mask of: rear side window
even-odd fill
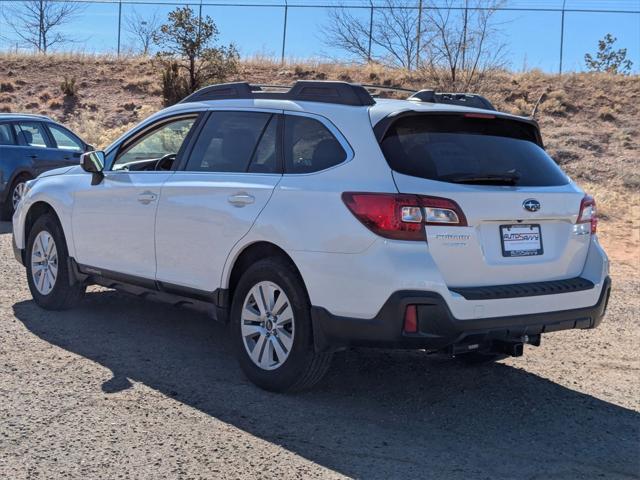
[[[284,144],[285,169],[287,173],[308,173],[320,171],[336,165],[346,160],[347,154],[339,142],[322,122],[307,117],[292,115],[285,115]]]
[[[212,113],[200,134],[189,159],[186,170],[197,172],[247,172],[274,173],[277,167],[276,156],[276,135],[277,117],[269,113],[255,112],[240,112],[225,111]]]
[[[19,142],[20,145],[22,145],[40,148],[48,148],[45,130],[41,123],[35,122],[22,122],[16,124],[16,128]]]
[[[4,124],[0,124],[0,145],[15,145],[15,140],[12,128],[10,124],[6,123]]]
[[[58,149],[73,151],[83,151],[83,146],[80,141],[72,136],[69,132],[62,128],[54,124],[49,124],[48,126],[49,130],[52,135]]]
[[[414,115],[400,118],[391,125],[381,143],[382,150],[391,168],[399,173],[427,179],[455,183],[482,184],[501,184],[523,186],[556,186],[568,183],[568,178],[537,142],[535,127],[522,122],[498,118],[472,118],[459,115]]]

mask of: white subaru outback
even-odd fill
[[[595,201],[574,184],[545,152],[537,124],[531,119],[500,113],[482,96],[418,91],[406,100],[375,99],[364,86],[338,82],[297,81],[289,90],[266,89],[244,83],[209,86],[149,118],[101,152],[85,153],[80,165],[47,172],[30,183],[13,219],[15,257],[26,266],[28,285],[37,304],[46,309],[68,309],[80,300],[87,285],[97,284],[164,301],[201,308],[228,324],[243,372],[257,385],[277,392],[311,387],[326,372],[333,351],[355,345],[421,349],[449,354],[471,362],[521,355],[524,344],[539,345],[542,333],[596,327],[604,316],[610,289],[607,257],[597,240]]]

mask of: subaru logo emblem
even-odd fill
[[[536,212],[540,210],[541,206],[540,202],[534,199],[527,199],[522,204],[524,209],[531,212]]]

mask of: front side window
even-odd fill
[[[17,133],[20,146],[21,145],[39,148],[48,148],[46,137],[45,128],[38,122],[21,122],[16,124]]]
[[[83,151],[84,148],[81,142],[64,129],[54,124],[49,124],[48,127],[55,142],[58,149],[78,152]]]
[[[170,170],[179,151],[196,121],[197,116],[190,116],[167,121],[125,145],[116,158],[111,170],[134,170],[139,171],[152,170]]]
[[[329,130],[319,121],[308,117],[293,115],[286,115],[284,133],[285,137],[284,142],[285,169],[287,173],[308,173],[320,171],[336,165],[346,160],[347,154],[339,142]]]
[[[7,123],[3,123],[5,124],[0,124],[0,145],[14,145],[16,144],[15,140],[12,126]]]
[[[247,172],[274,173],[277,167],[276,156],[276,136],[277,116],[269,113],[255,112],[218,111],[211,114],[201,132],[188,161],[186,170],[194,172],[234,172],[238,173]]]

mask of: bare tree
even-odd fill
[[[461,4],[457,0],[429,0],[425,7],[423,33],[425,37],[423,56],[425,60],[419,67],[426,69],[440,85],[456,90],[465,90],[478,85],[489,71],[503,68],[506,64],[504,56],[505,45],[502,41],[495,15],[504,0],[465,0],[463,8],[451,8]]]
[[[385,0],[381,2],[370,3],[370,16],[359,16],[347,7],[336,7],[329,12],[329,21],[325,29],[325,45],[345,51],[356,61],[367,62],[373,61],[390,66],[412,69],[424,69],[440,83],[451,88],[468,88],[482,78],[484,72],[503,66],[504,43],[500,42],[500,33],[494,15],[503,0],[465,0],[462,8],[459,0]]]
[[[376,62],[391,66],[405,68],[410,70],[416,67],[419,38],[416,34],[419,23],[419,10],[414,8],[407,8],[407,0],[386,0],[376,3],[376,8],[371,7],[371,15],[363,16],[354,15],[353,10],[343,6],[337,7],[329,11],[329,20],[325,28],[324,43],[329,47],[338,48],[350,54],[354,60],[364,62]]]
[[[3,12],[4,20],[20,41],[42,53],[46,53],[52,46],[73,41],[59,31],[60,27],[68,23],[83,10],[84,6],[80,3],[69,1],[37,0],[21,1],[19,6],[8,8]]]
[[[142,54],[147,56],[150,52],[150,49],[153,43],[153,37],[160,28],[161,20],[156,9],[151,16],[144,16],[134,9],[133,8],[132,14],[125,18],[125,30],[133,37],[134,41],[139,47]]]

